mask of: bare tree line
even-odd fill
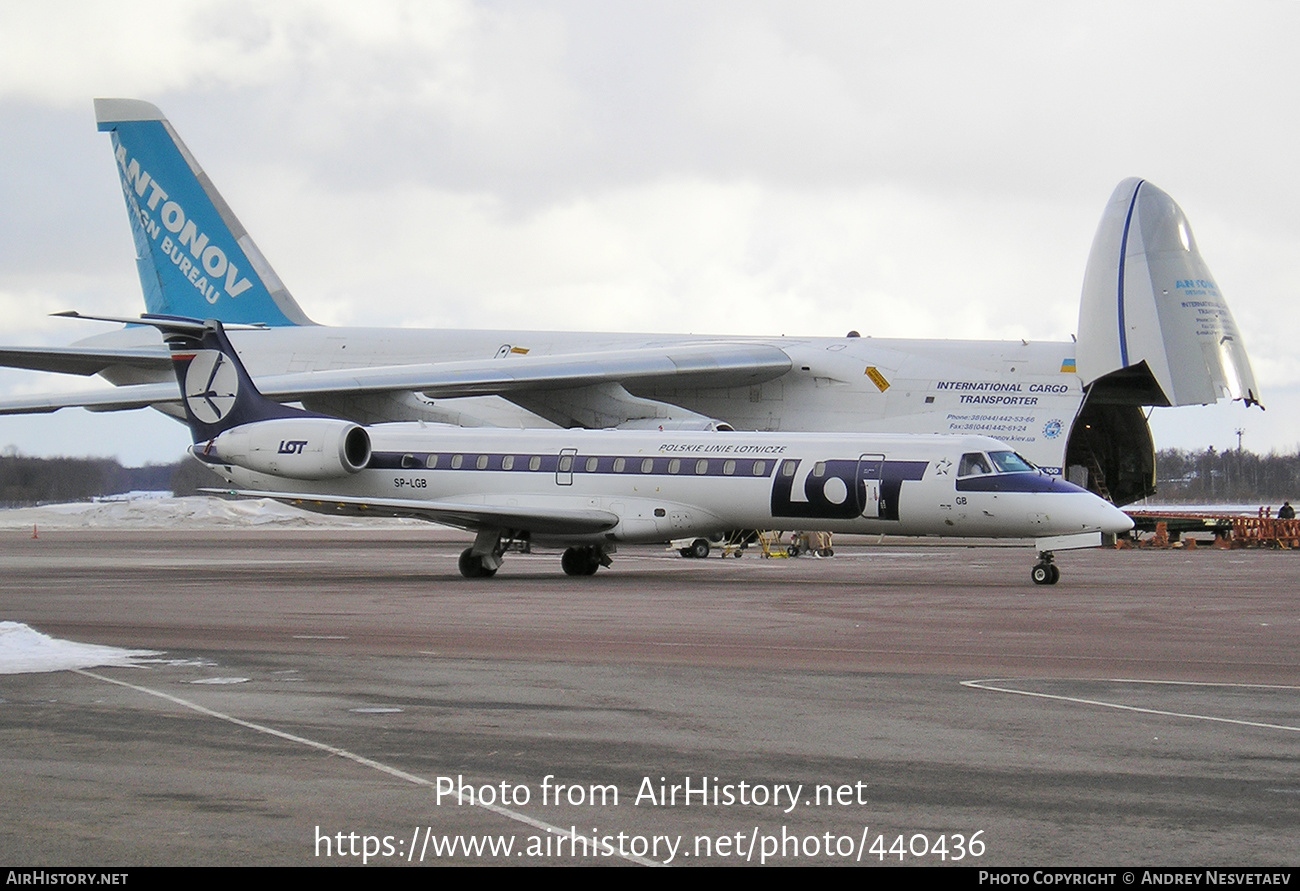
[[[1200,451],[1165,449],[1157,452],[1157,499],[1163,501],[1198,503],[1220,503],[1278,505],[1285,500],[1297,501],[1300,496],[1300,451],[1287,455],[1272,453],[1261,455],[1242,449],[1218,451],[1210,447]]]
[[[222,485],[221,479],[194,460],[187,458],[172,464],[153,464],[128,469],[112,458],[41,458],[24,456],[9,448],[0,458],[0,507],[15,507],[79,501],[136,491],[169,491],[178,495],[195,494],[199,487]]]

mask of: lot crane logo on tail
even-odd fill
[[[217,350],[206,349],[195,354],[185,374],[184,385],[184,395],[188,408],[198,419],[207,424],[216,424],[225,418],[235,406],[239,389],[239,379],[237,369],[223,353]]]

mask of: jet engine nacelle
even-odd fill
[[[322,480],[342,477],[361,471],[371,459],[371,443],[368,431],[354,423],[330,418],[287,418],[255,422],[224,431],[207,444],[197,444],[192,448],[206,460],[235,465],[249,470],[301,480]]]

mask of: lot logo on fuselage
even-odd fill
[[[772,517],[849,520],[863,516],[891,520],[899,520],[899,498],[904,480],[922,480],[929,461],[884,460],[878,457],[864,456],[856,460],[829,460],[816,463],[803,474],[802,499],[793,498],[795,485],[800,476],[801,459],[784,459],[778,467],[773,484],[770,507]]]
[[[188,408],[195,418],[206,424],[215,424],[225,418],[234,407],[239,387],[238,373],[233,363],[222,353],[216,350],[200,350],[193,356],[185,375],[184,397]]]

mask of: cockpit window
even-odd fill
[[[961,477],[994,473],[985,456],[981,453],[966,453],[961,458],[958,475]]]
[[[996,451],[988,453],[999,473],[1010,473],[1031,472],[1035,470],[1034,466],[1013,451]]]

